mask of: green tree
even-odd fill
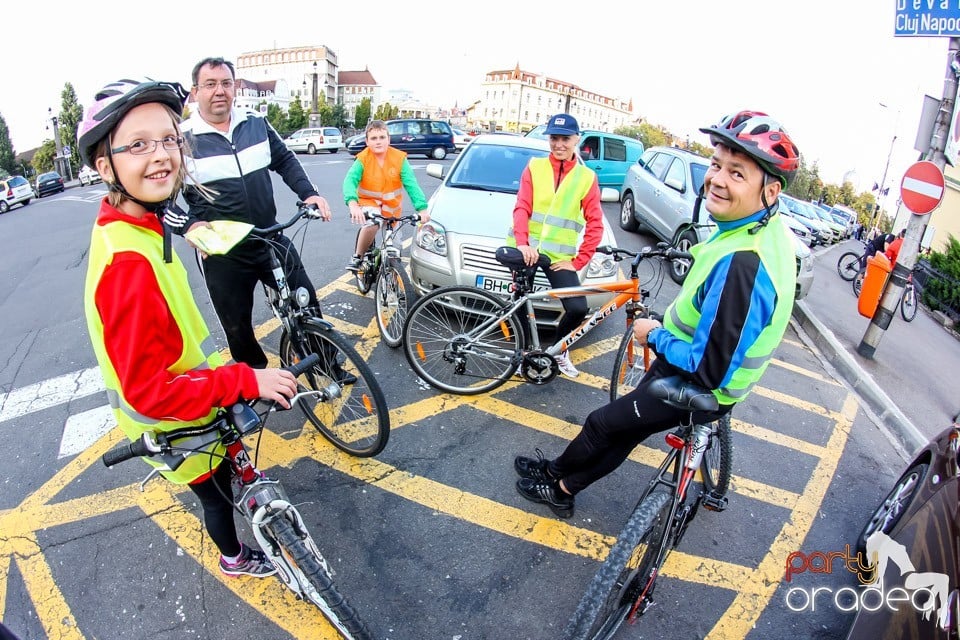
[[[339,128],[345,128],[348,124],[344,104],[340,103],[332,107],[331,124]]]
[[[61,144],[70,149],[69,157],[74,178],[82,165],[77,144],[76,134],[78,125],[82,119],[83,111],[82,105],[78,102],[76,93],[71,83],[67,82],[61,93],[61,107],[58,119],[60,134]]]
[[[48,139],[42,143],[41,147],[35,153],[31,162],[35,173],[37,174],[54,170],[54,159],[56,155],[56,146],[54,141]]]
[[[357,129],[364,129],[371,116],[372,103],[370,98],[363,98],[357,108],[355,113],[354,126]]]
[[[306,127],[308,122],[307,117],[299,100],[295,98],[291,102],[287,114],[287,126],[289,133]]]
[[[8,127],[2,115],[0,115],[0,168],[9,173],[13,173],[18,167],[16,163],[16,154],[11,140],[10,139]]]
[[[373,118],[375,120],[381,120],[385,121],[398,118],[399,116],[399,107],[391,106],[389,101],[378,106]]]
[[[289,134],[288,128],[285,115],[279,105],[272,103],[267,105],[266,119],[275,130],[283,137]]]

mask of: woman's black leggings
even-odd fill
[[[242,549],[236,531],[234,516],[234,507],[227,497],[232,496],[231,478],[233,473],[229,462],[222,462],[212,476],[199,483],[187,485],[197,496],[200,501],[203,511],[205,525],[209,535],[220,551],[223,556],[234,557],[240,554]]]

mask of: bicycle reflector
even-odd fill
[[[674,433],[668,433],[665,437],[666,443],[671,447],[678,450],[684,448],[684,440]]]

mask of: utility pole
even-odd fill
[[[894,311],[917,259],[921,237],[930,215],[911,215],[906,228],[906,233],[897,260],[878,307],[857,349],[858,354],[872,360],[883,334],[892,320]],[[931,161],[943,172],[946,164],[945,148],[954,112],[958,83],[954,68],[960,58],[960,38],[953,37],[949,39],[948,54],[941,105],[936,119],[929,149],[924,159]]]

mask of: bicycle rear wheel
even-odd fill
[[[328,566],[316,546],[312,538],[303,526],[295,526],[289,518],[289,511],[265,525],[279,546],[285,559],[298,575],[289,576],[281,575],[280,579],[287,583],[292,580],[299,584],[306,598],[318,607],[329,622],[347,640],[373,640],[374,637],[360,619],[356,611],[337,590],[332,580]],[[286,568],[277,564],[278,571],[283,572]]]
[[[467,395],[482,393],[498,387],[509,379],[518,367],[524,342],[524,331],[515,315],[501,317],[507,307],[501,299],[480,289],[454,286],[438,289],[421,298],[412,308],[405,324],[403,336],[404,351],[411,366],[418,376],[436,388],[446,392]],[[481,331],[481,326],[492,320],[492,324]]]
[[[397,348],[402,342],[404,323],[410,309],[415,301],[415,295],[413,287],[401,261],[397,259],[389,259],[382,265],[377,283],[375,295],[376,299],[376,316],[378,327],[384,343],[391,348]]]
[[[640,503],[633,512],[601,567],[594,576],[562,634],[566,640],[605,640],[611,638],[630,614],[638,599],[649,600],[664,558],[657,559],[660,543],[670,534],[672,497],[665,490],[656,490]],[[642,601],[637,609],[637,615],[642,615],[646,603]]]
[[[704,453],[701,463],[702,482],[706,491],[711,492],[717,497],[721,497],[725,495],[729,487],[732,455],[731,430],[731,419],[729,413],[713,423],[714,432],[710,439],[708,448]]]
[[[846,281],[851,281],[860,269],[861,264],[861,256],[854,252],[846,252],[840,256],[837,265],[837,271],[841,278]]]
[[[334,446],[357,457],[369,457],[380,453],[386,445],[390,434],[389,410],[385,399],[372,371],[350,344],[340,334],[318,319],[309,319],[305,323],[295,346],[285,331],[280,342],[280,358],[284,365],[296,362],[312,353],[320,355],[320,362],[297,380],[302,388],[323,392],[320,397],[314,396],[301,398],[296,403],[308,419]],[[356,376],[356,382],[348,382],[345,377]]]
[[[917,305],[916,292],[914,286],[911,284],[907,284],[903,291],[900,303],[900,307],[901,315],[906,322],[910,322],[916,317],[917,311]]]
[[[635,337],[632,327],[627,329],[621,340],[614,363],[613,373],[610,382],[610,398],[611,402],[635,389],[649,367],[651,361],[656,355],[647,347],[640,345]]]

